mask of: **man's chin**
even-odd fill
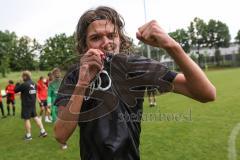
[[[115,55],[120,53],[116,51],[115,51],[105,51],[105,54]]]

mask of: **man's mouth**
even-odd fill
[[[116,52],[117,45],[113,43],[111,44],[110,44],[105,47],[104,47],[103,51],[104,49],[104,53],[110,53],[115,54]]]

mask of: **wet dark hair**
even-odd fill
[[[54,78],[60,78],[58,77],[57,76],[58,73],[60,77],[61,72],[60,68],[55,68],[52,70],[52,74]]]
[[[31,72],[27,70],[22,72],[22,77],[26,77],[26,81],[27,80],[31,79]]]
[[[10,84],[14,84],[13,80],[9,80],[8,83]]]
[[[78,22],[75,34],[76,40],[76,48],[79,54],[82,54],[86,52],[87,50],[86,37],[87,39],[87,29],[88,27],[93,21],[98,20],[109,20],[114,26],[116,30],[119,35],[120,39],[120,52],[123,53],[128,53],[132,51],[132,43],[131,39],[127,36],[125,35],[124,26],[125,25],[124,20],[120,14],[115,10],[109,7],[104,6],[100,6],[95,9],[91,9],[85,12],[80,18]]]

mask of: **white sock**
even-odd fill
[[[47,117],[48,121],[52,121],[51,120],[50,116]]]
[[[31,133],[27,133],[26,135],[27,137],[31,137]]]
[[[39,132],[44,133],[45,131],[45,129],[43,128],[39,130],[41,131]]]

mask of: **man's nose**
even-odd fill
[[[110,39],[106,37],[106,39],[105,37],[102,43],[101,48],[104,52],[108,52],[113,51],[115,50],[116,46],[113,41],[113,40]]]
[[[110,43],[110,41],[105,35],[102,39],[101,48],[103,48],[103,49],[107,47]]]

